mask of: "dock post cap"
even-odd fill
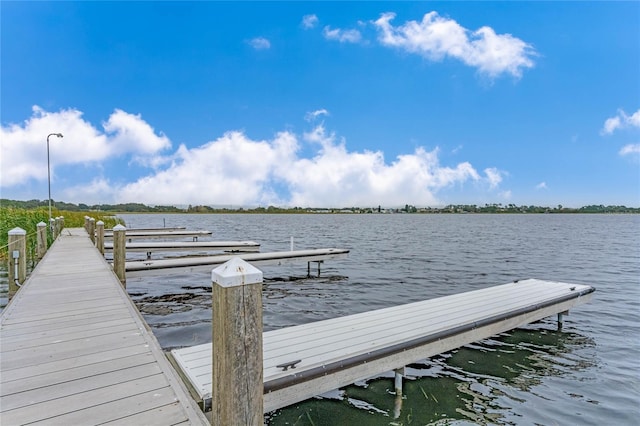
[[[104,222],[102,220],[98,220],[96,223],[96,225],[104,225]]]
[[[211,280],[222,287],[230,287],[261,283],[263,282],[263,272],[239,257],[233,257],[233,258],[216,268],[212,270]]]
[[[89,221],[91,221],[95,222],[95,218],[91,217],[90,219],[89,217]]]
[[[40,227],[46,227],[46,223],[42,221],[41,221],[35,226]]]
[[[24,229],[17,227],[15,228],[14,228],[9,231],[8,230],[8,235],[26,235],[26,231]]]
[[[126,227],[120,224],[117,224],[117,225],[113,227],[113,231],[117,231],[126,230]]]

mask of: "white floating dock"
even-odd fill
[[[195,241],[191,242],[179,241],[169,241],[161,242],[156,241],[152,242],[126,242],[126,251],[146,252],[148,253],[162,251],[221,251],[244,252],[258,252],[260,249],[260,244],[253,241]],[[113,242],[105,242],[104,245],[105,250],[113,250]]]
[[[203,230],[197,231],[192,231],[179,229],[175,230],[137,230],[126,230],[126,240],[145,238],[143,239],[160,238],[176,238],[193,237],[195,241],[199,237],[212,235],[212,232]],[[105,231],[104,236],[107,238],[113,238],[113,230],[109,231]]]
[[[517,282],[449,296],[276,330],[263,332],[264,380],[264,411],[268,412],[391,370],[401,368],[413,362],[501,333],[555,314],[561,314],[576,306],[589,301],[595,288],[589,286],[530,279]],[[212,386],[212,344],[206,344],[172,351],[173,358],[191,384],[193,390],[201,400],[210,399]],[[282,365],[296,365],[285,370]]]
[[[165,275],[168,269],[179,269],[185,273],[200,271],[210,272],[213,267],[224,263],[234,257],[238,257],[254,265],[279,265],[304,262],[321,262],[328,260],[341,259],[347,257],[349,249],[325,248],[323,249],[316,249],[263,253],[241,253],[230,255],[205,256],[155,260],[133,261],[126,262],[125,269],[127,277],[155,275]]]

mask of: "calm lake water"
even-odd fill
[[[289,250],[291,236],[297,249],[338,247],[351,249],[349,259],[325,262],[320,277],[306,278],[307,264],[262,268],[265,278],[263,293],[265,330],[278,328],[412,302],[530,278],[564,281],[592,285],[597,289],[591,302],[572,310],[559,333],[553,318],[410,365],[401,406],[396,403],[391,373],[370,379],[269,414],[266,421],[271,425],[404,425],[445,424],[592,425],[640,423],[640,215],[319,215],[236,215],[121,215],[129,228],[182,226],[213,232],[212,240],[252,240],[261,243],[263,252]],[[202,344],[211,341],[210,273],[187,275],[168,271],[165,277],[129,278],[126,287],[165,349]]]

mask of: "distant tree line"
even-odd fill
[[[476,213],[619,213],[640,213],[640,208],[612,205],[590,205],[577,208],[569,208],[561,205],[553,206],[544,206],[505,204],[497,203],[480,205],[452,204],[442,207],[418,207],[407,204],[403,208],[361,207],[329,208],[307,208],[297,207],[285,208],[273,206],[249,208],[237,207],[239,208],[215,207],[204,205],[190,205],[185,208],[173,206],[150,206],[139,203],[109,204],[101,204],[89,205],[81,203],[77,204],[55,201],[55,207],[60,210],[71,211],[126,213],[276,213],[280,214],[287,213],[370,213],[394,213],[437,214]],[[48,206],[48,200],[32,200],[24,201],[4,199],[0,199],[0,207],[7,207],[27,209],[43,208]]]

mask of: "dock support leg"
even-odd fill
[[[402,368],[394,370],[395,375],[394,378],[394,388],[396,395],[398,395],[402,396],[403,388],[403,377],[405,374],[405,369],[403,366]]]
[[[308,266],[307,271],[307,278],[310,278],[311,277],[310,270],[310,266],[311,262],[308,262],[307,265]]]
[[[564,320],[564,316],[569,314],[569,311],[564,311],[557,314],[557,330],[560,331],[562,330]]]
[[[395,399],[394,408],[394,419],[398,419],[400,417],[401,413],[403,396],[402,392],[403,384],[403,377],[405,374],[405,367],[398,369],[394,370],[395,375],[394,376]]]

